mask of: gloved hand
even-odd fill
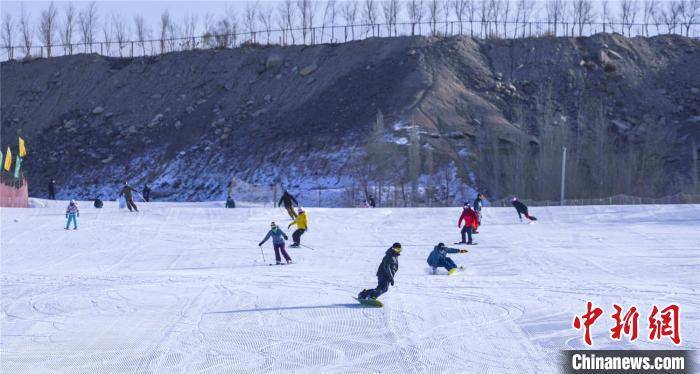
[[[391,285],[394,286],[394,281],[393,278],[390,282]]]
[[[78,212],[77,217],[79,217],[79,213]]]
[[[291,228],[291,224],[289,224],[288,227],[289,230]]]
[[[264,243],[259,243],[259,247],[261,247],[263,244]]]
[[[68,218],[68,214],[67,215],[66,213],[65,218]]]

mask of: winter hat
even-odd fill
[[[401,252],[401,244],[397,242],[392,245],[392,250],[393,248],[394,252],[399,253]]]
[[[300,213],[304,212],[304,209],[302,207],[298,207],[298,212]]]
[[[75,205],[75,202],[72,198],[69,203],[72,205]]]
[[[514,196],[512,199],[513,202],[518,200],[517,197]]]
[[[271,223],[271,227],[273,228],[277,227],[277,226],[273,220]]]
[[[445,247],[445,244],[441,242],[438,244],[438,247]]]

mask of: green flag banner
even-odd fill
[[[20,172],[21,164],[23,160],[21,156],[20,158],[19,154],[16,158],[15,168],[14,175],[15,178],[19,178],[20,176]]]

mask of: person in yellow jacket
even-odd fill
[[[298,229],[294,231],[292,235],[293,243],[290,247],[296,248],[300,246],[300,239],[303,234],[308,230],[308,224],[306,212],[300,206],[298,209],[298,215],[288,226],[290,229],[292,225],[296,225]]]

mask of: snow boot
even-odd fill
[[[453,268],[448,271],[448,275],[450,275],[450,276],[455,274],[460,270],[457,268]]]
[[[290,245],[290,248],[296,248],[300,247],[300,244],[298,243],[294,243]]]
[[[437,267],[432,267],[432,273],[433,275],[437,274]]]

